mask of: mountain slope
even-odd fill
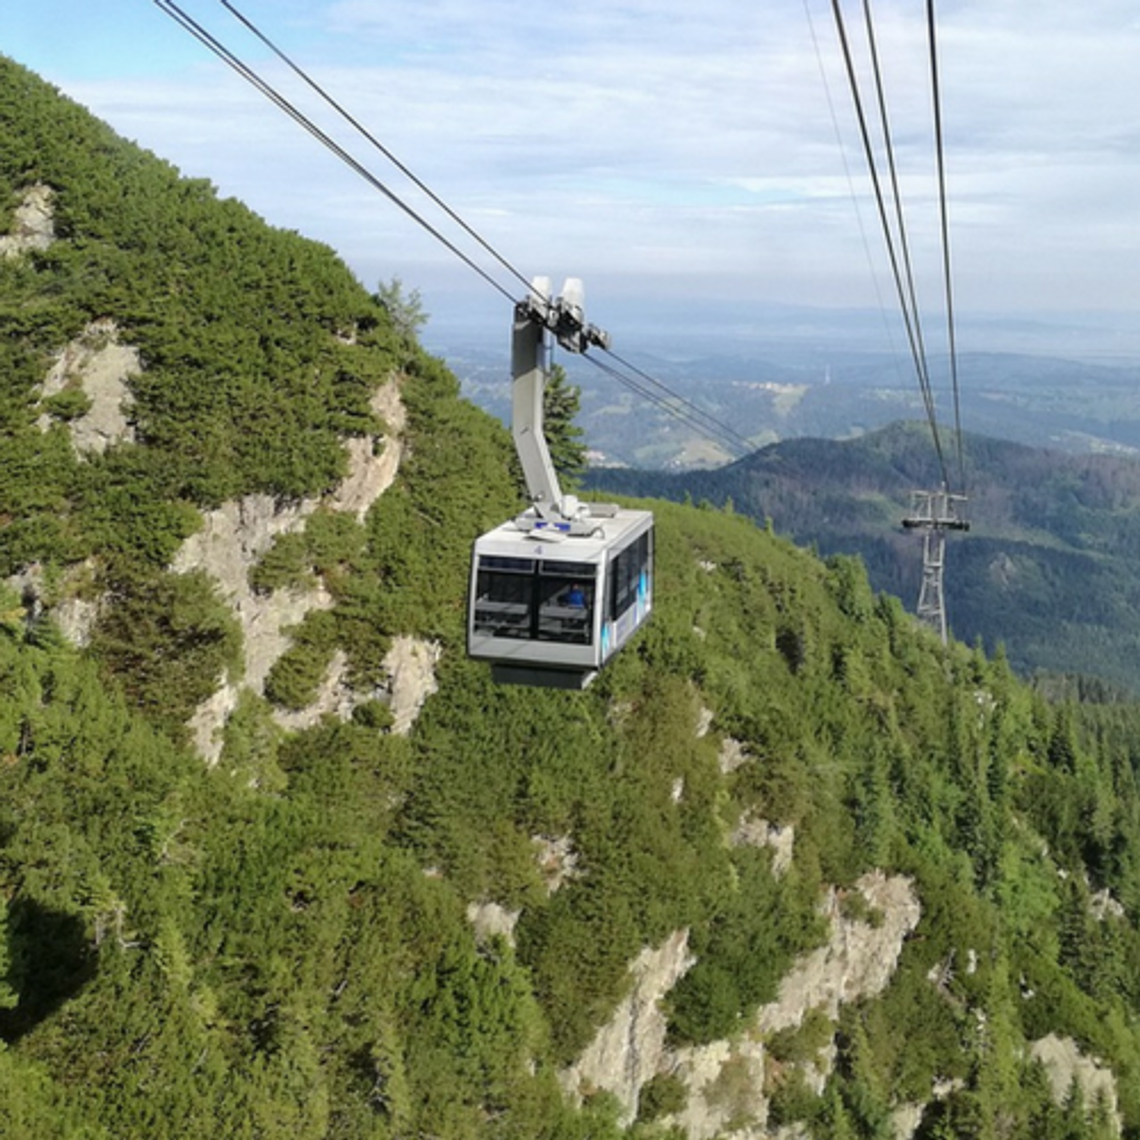
[[[1006,661],[928,638],[846,557],[823,562],[735,514],[657,503],[657,609],[650,624],[584,694],[499,687],[463,654],[464,586],[472,538],[519,507],[506,432],[458,397],[454,377],[393,330],[386,312],[328,251],[268,228],[115,137],[19,68],[0,60],[3,160],[15,253],[2,264],[4,462],[0,626],[0,1085],[8,1135],[46,1137],[558,1138],[764,1136],[786,1123],[813,1137],[885,1136],[895,1118],[927,1135],[1100,1136],[1140,1128],[1140,871],[1135,709],[1051,707],[1015,681]],[[265,604],[295,600],[304,616],[277,619],[270,663],[251,655]],[[90,432],[92,359],[119,376],[98,398],[119,410]],[[395,700],[409,658],[431,675],[408,707]],[[598,1045],[629,1010],[636,1028],[611,1061]],[[208,706],[219,718],[202,736],[190,727]],[[377,485],[371,461],[394,460]],[[629,996],[654,993],[637,1014]],[[853,976],[872,957],[875,978]]]

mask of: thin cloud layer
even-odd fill
[[[251,0],[238,5],[522,271],[639,282],[648,303],[687,280],[700,298],[865,307],[885,290],[885,255],[828,2],[787,0],[751,7],[734,0],[585,0],[573,6],[536,6],[520,0],[302,3],[298,0]],[[1140,158],[1140,20],[1132,2],[949,0],[939,8],[940,59],[957,301],[974,311],[1127,310],[1138,304],[1136,207]],[[152,150],[248,202],[268,219],[333,243],[366,279],[398,273],[406,282],[477,278],[166,20],[155,6],[116,0],[101,6],[100,60],[79,68],[68,30],[90,22],[86,0],[41,0],[0,16],[2,47]],[[937,196],[924,5],[879,0],[876,26],[911,237],[922,286],[940,306]],[[332,118],[217,3],[185,0],[185,6],[331,128]],[[337,136],[416,207],[439,216],[384,160],[337,126]],[[869,72],[859,5],[850,4],[849,33],[864,76]],[[169,60],[166,69],[140,68],[138,56]]]

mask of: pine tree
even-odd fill
[[[565,370],[556,364],[550,368],[543,396],[544,424],[545,437],[554,467],[565,489],[576,487],[587,466],[586,446],[582,441],[585,432],[574,422],[580,408],[580,388],[567,382]]]

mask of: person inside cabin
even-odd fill
[[[563,596],[563,604],[569,607],[578,608],[586,608],[586,595],[578,583],[573,583]]]

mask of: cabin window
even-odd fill
[[[539,640],[549,640],[590,645],[595,601],[595,567],[590,564],[557,562],[543,565],[538,577],[538,589],[539,593],[537,635]]]
[[[652,551],[651,532],[646,532],[615,556],[610,564],[609,619],[615,621],[634,605],[637,600],[641,583],[649,579],[651,572]]]
[[[477,633],[498,637],[530,639],[533,620],[533,563],[526,559],[484,556],[479,562],[474,613],[474,629]]]
[[[596,567],[590,563],[546,562],[537,560],[484,556],[479,561],[473,619],[474,632],[481,635],[517,639],[553,641],[587,645],[591,643],[596,591]]]

